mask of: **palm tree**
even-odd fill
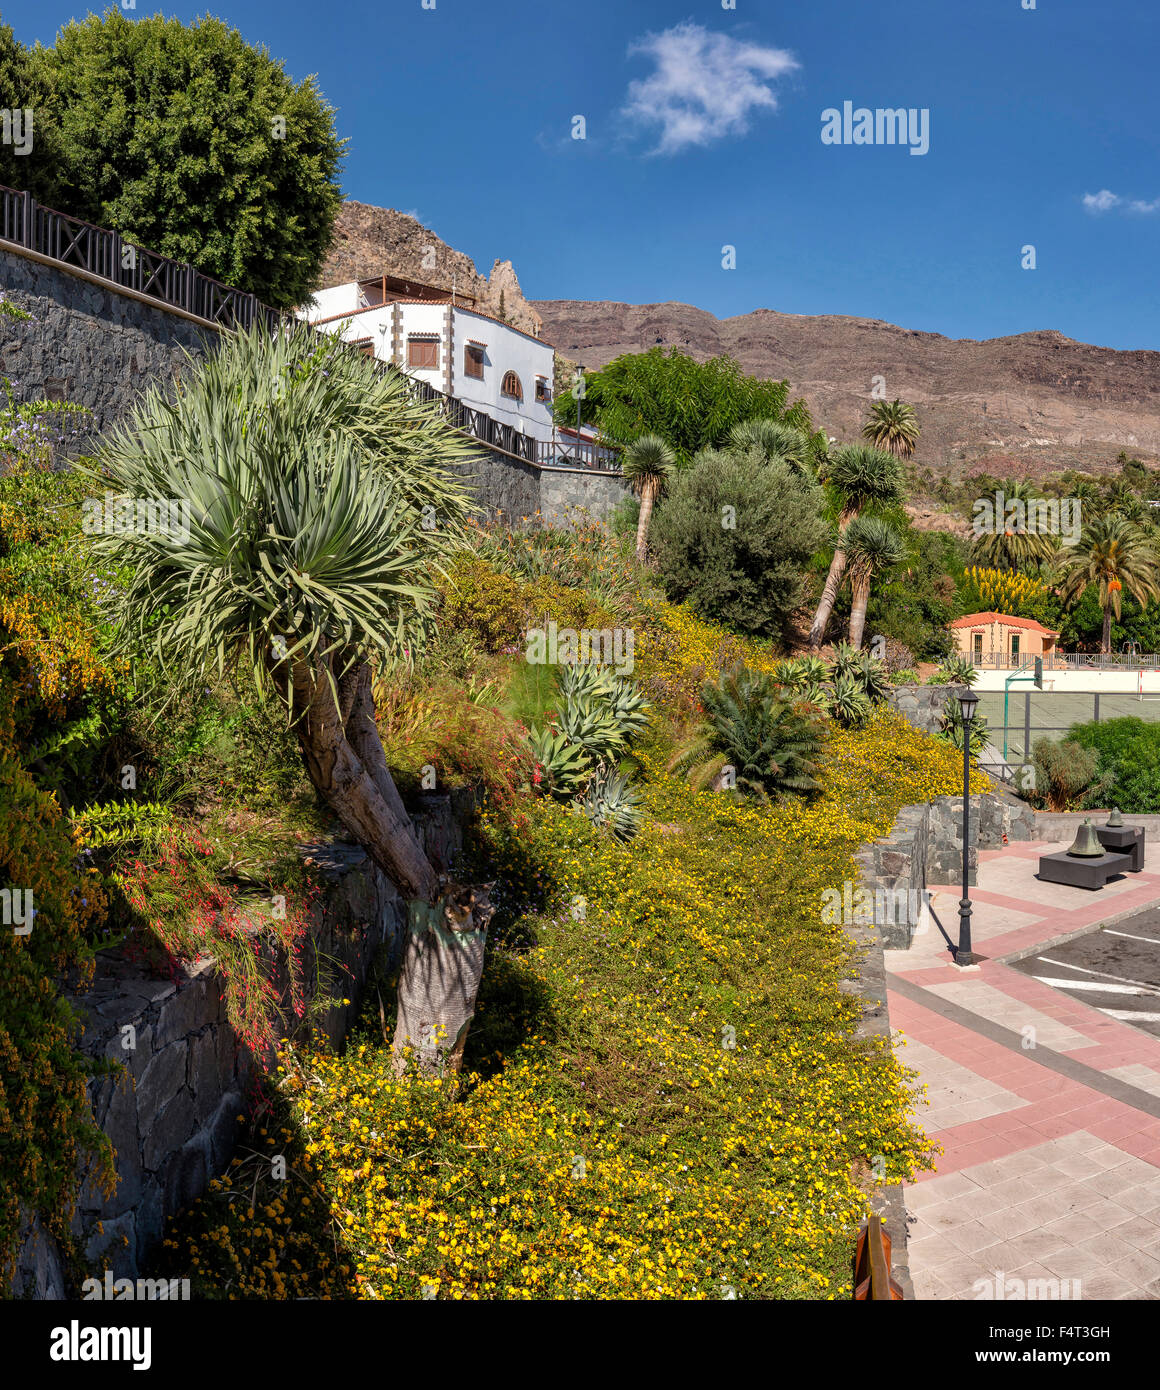
[[[484,899],[464,911],[458,890],[453,901],[425,852],[387,766],[376,720],[372,677],[387,659],[423,642],[437,598],[432,576],[462,539],[469,502],[456,473],[475,458],[472,446],[419,398],[402,372],[381,372],[363,355],[302,325],[282,331],[229,333],[214,356],[192,367],[171,403],[158,388],[145,393],[131,417],[107,436],[89,473],[100,487],[140,503],[177,497],[187,506],[180,544],[147,528],[94,539],[97,551],[123,569],[108,612],[123,651],[154,660],[175,689],[200,687],[210,674],[245,670],[263,691],[283,700],[310,779],[337,818],[408,901],[410,928],[404,951],[395,1042],[397,1062],[414,1045],[427,1066],[466,1037],[483,959],[487,909]],[[445,912],[469,929],[448,938]],[[431,1044],[435,1028],[447,1031],[443,1048]],[[423,524],[433,506],[439,523],[433,530]]]
[[[920,434],[914,407],[897,399],[892,402],[880,401],[873,403],[869,408],[867,421],[861,432],[863,437],[875,447],[886,451],[901,459],[909,459],[914,453]]]
[[[640,497],[640,509],[636,540],[636,558],[643,562],[647,556],[647,537],[655,500],[664,490],[676,462],[676,455],[667,443],[656,434],[644,434],[625,449],[623,464],[623,475]]]
[[[821,645],[845,568],[844,534],[850,522],[869,506],[888,506],[900,503],[904,494],[902,469],[897,457],[886,451],[861,445],[846,445],[831,451],[828,463],[827,485],[838,498],[837,541],[834,554],[809,635],[810,646],[815,649]]]
[[[705,718],[688,741],[673,752],[668,769],[685,771],[696,790],[723,789],[727,767],[732,769],[735,789],[766,800],[815,791],[822,731],[818,718],[784,698],[785,693],[772,675],[743,666],[721,672],[716,682],[705,682],[701,696]]]
[[[976,558],[983,564],[999,569],[1024,570],[1033,564],[1050,560],[1058,545],[1058,537],[1031,527],[1035,506],[1044,499],[1037,488],[1027,479],[1014,478],[1003,482],[1001,489],[1005,511],[1011,503],[1023,504],[1024,523],[1013,520],[1009,525],[1006,516],[995,516],[991,531],[976,536],[974,546]]]
[[[879,517],[863,515],[854,519],[847,529],[845,537],[852,591],[852,604],[849,625],[849,644],[857,649],[861,647],[872,577],[902,562],[906,553],[902,540],[895,528]]]
[[[1103,614],[1101,652],[1111,651],[1111,624],[1113,613],[1118,621],[1121,615],[1121,596],[1125,586],[1144,608],[1149,599],[1160,597],[1157,577],[1158,557],[1140,529],[1113,511],[1099,517],[1085,528],[1078,543],[1062,560],[1063,580],[1060,592],[1066,604],[1075,604],[1091,584],[1099,584],[1099,599]]]
[[[768,462],[778,457],[787,462],[796,473],[810,480],[816,479],[816,469],[808,436],[792,426],[779,421],[758,417],[740,422],[730,431],[729,444],[741,450],[757,449]]]

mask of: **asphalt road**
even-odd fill
[[[1013,967],[1113,1017],[1160,1038],[1160,909],[1149,909],[1136,916],[1015,963]]]

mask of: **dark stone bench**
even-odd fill
[[[1125,826],[1112,827],[1105,825],[1096,827],[1096,831],[1100,844],[1108,851],[1122,854],[1128,860],[1127,867],[1130,872],[1140,872],[1144,866],[1145,836],[1144,828],[1139,826]]]
[[[1072,856],[1065,850],[1040,857],[1037,877],[1042,881],[1060,883],[1095,890],[1102,889],[1110,879],[1121,876],[1125,870],[1127,856],[1123,853],[1108,851],[1099,856]]]

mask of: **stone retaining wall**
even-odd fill
[[[93,449],[101,433],[130,411],[149,384],[168,384],[188,365],[187,352],[201,359],[216,346],[217,333],[165,307],[147,303],[9,248],[0,248],[0,288],[13,305],[34,315],[31,321],[0,317],[0,374],[11,378],[17,402],[47,399],[72,401],[93,411],[78,435],[61,446],[61,454],[70,458]],[[582,468],[541,467],[479,446],[474,461],[464,467],[474,499],[493,520],[498,514],[518,525],[524,517],[549,526],[567,525],[570,509],[583,508],[595,519],[603,522],[630,488],[619,475]]]
[[[82,1188],[73,1225],[91,1268],[135,1279],[160,1240],[165,1220],[202,1194],[209,1179],[227,1168],[256,1064],[226,1019],[220,979],[211,960],[164,981],[119,957],[101,956],[91,991],[76,1001],[87,1021],[81,1045],[90,1055],[111,1057],[125,1064],[123,1076],[95,1078],[88,1087],[95,1117],[115,1147],[117,1187],[107,1198],[90,1181]],[[312,928],[308,978],[317,959],[335,962],[342,972],[331,988],[352,1003],[329,1009],[319,1023],[332,1043],[338,1046],[357,1012],[361,988],[379,946],[395,947],[406,921],[406,903],[360,848],[339,843],[309,847],[305,857],[324,889]],[[69,1293],[59,1253],[34,1219],[25,1228],[12,1286],[15,1296],[64,1299]],[[450,869],[472,809],[471,795],[424,796],[414,823],[430,859]]]

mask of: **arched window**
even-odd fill
[[[507,371],[502,379],[501,394],[521,401],[523,397],[522,385],[518,376],[514,371]]]

